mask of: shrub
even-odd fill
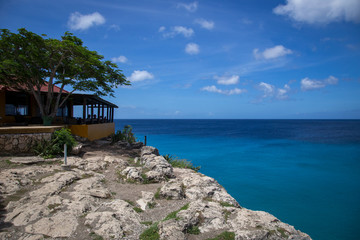
[[[194,167],[193,163],[185,159],[180,159],[171,155],[167,154],[162,156],[174,167],[182,168],[186,168],[191,169],[197,172],[199,171],[201,167],[199,166]]]
[[[156,223],[154,224],[143,232],[139,237],[140,240],[156,240],[160,239],[160,236],[158,232],[158,223]]]
[[[235,238],[235,233],[233,232],[228,232],[226,231],[222,233],[214,238],[208,239],[206,240],[234,240]]]
[[[62,129],[55,131],[49,141],[45,140],[44,139],[36,143],[33,148],[34,153],[45,158],[52,158],[58,155],[59,155],[63,154],[64,144],[68,145],[67,146],[67,153],[70,153],[72,149],[76,144],[76,142],[74,138],[71,134],[71,133],[70,129],[62,128]]]
[[[136,142],[136,138],[133,132],[132,131],[132,126],[130,125],[125,125],[123,131],[119,130],[114,134],[111,137],[111,142],[114,143],[120,141],[124,141],[129,143],[133,143]]]

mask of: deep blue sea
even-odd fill
[[[360,120],[115,120],[116,129],[122,129],[124,125],[132,125],[135,133],[139,140],[143,141],[144,136],[147,136],[148,144],[159,149],[160,154],[170,154],[192,161],[195,166],[201,165],[201,172],[216,179],[238,201],[241,206],[254,210],[261,210],[269,212],[281,220],[308,234],[315,240],[359,240],[360,212]]]

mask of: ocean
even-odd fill
[[[269,212],[281,220],[308,234],[315,240],[337,240],[341,239],[352,240],[359,239],[358,232],[360,221],[360,120],[124,120],[115,120],[116,130],[122,129],[124,125],[131,125],[135,134],[142,142],[147,135],[147,144],[158,148],[162,155],[168,154],[192,161],[195,166],[201,166],[200,172],[214,178],[245,208]]]

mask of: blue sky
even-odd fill
[[[120,106],[115,113],[116,118],[296,118],[360,118],[360,1],[356,0],[270,0],[220,0],[179,1],[161,0],[154,1],[146,0],[107,0],[99,1],[65,0],[59,1],[37,0],[0,1],[0,28],[7,28],[14,32],[23,27],[38,34],[46,34],[50,37],[59,38],[68,30],[81,38],[89,49],[97,51],[107,59],[115,61],[128,79],[132,82],[132,87],[121,87],[115,90],[116,98],[104,98]]]

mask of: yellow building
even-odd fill
[[[92,141],[98,139],[109,136],[115,132],[115,126],[113,121],[114,117],[114,109],[118,107],[114,104],[103,99],[95,95],[87,94],[72,94],[62,108],[59,108],[55,118],[53,120],[52,125],[59,126],[69,127],[74,135],[84,137]],[[0,85],[0,134],[8,134],[12,132],[21,133],[21,132],[28,133],[32,131],[38,132],[45,131],[49,131],[49,128],[44,128],[43,123],[39,109],[34,97],[27,92]],[[74,118],[74,106],[80,106],[82,109],[82,117]],[[40,88],[45,99],[47,91],[47,86]],[[60,88],[54,86],[53,90],[55,94],[59,93]],[[67,91],[63,91],[64,95],[69,93]]]

